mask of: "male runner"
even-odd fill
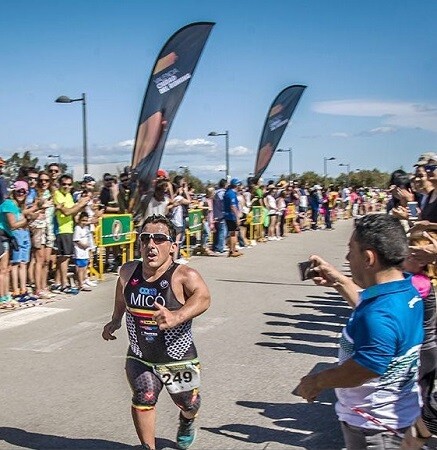
[[[181,409],[177,437],[177,446],[181,449],[189,449],[195,438],[194,419],[200,406],[199,387],[200,383],[199,366],[196,349],[192,340],[191,327],[192,319],[207,310],[210,304],[210,293],[203,279],[195,269],[173,263],[173,254],[177,249],[176,232],[171,222],[163,216],[152,215],[145,220],[143,229],[140,235],[142,262],[137,260],[128,262],[121,267],[120,274],[116,289],[114,310],[111,321],[105,325],[102,336],[106,340],[117,339],[112,333],[121,327],[121,321],[125,311],[127,328],[130,342],[126,363],[126,373],[133,392],[132,405],[132,416],[138,436],[144,449],[155,450],[155,407],[161,388],[165,386],[175,404]]]

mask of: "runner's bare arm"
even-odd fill
[[[132,261],[123,265],[120,270],[120,275],[117,281],[115,296],[114,308],[111,321],[106,324],[103,329],[102,336],[104,340],[113,340],[117,338],[112,334],[121,327],[121,321],[126,309],[126,305],[123,293],[124,285],[129,279],[135,269],[138,262]]]
[[[172,328],[198,316],[204,312],[209,308],[211,300],[209,289],[199,273],[195,270],[185,266],[180,266],[174,275],[175,279],[173,280],[172,285],[177,298],[185,297],[185,302],[181,309],[171,311],[155,302],[155,306],[158,309],[155,314],[155,319],[158,324],[160,329],[165,329]]]

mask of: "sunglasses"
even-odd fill
[[[151,233],[141,232],[139,236],[140,239],[143,244],[147,244],[151,239],[157,244],[161,244],[168,241],[173,243],[173,239],[170,236],[163,233]]]
[[[15,191],[16,195],[26,195],[27,193],[27,191],[23,189],[20,189]]]
[[[109,181],[112,182],[115,180],[111,178],[105,178],[104,181],[107,182]]]
[[[32,180],[33,181],[37,181],[38,179],[38,177],[28,177],[28,180],[31,181]]]
[[[59,173],[59,170],[55,169],[49,169],[49,172],[54,173]]]
[[[72,186],[72,183],[62,183],[62,186]]]
[[[436,170],[437,169],[437,165],[435,164],[428,164],[430,165],[425,165],[425,171],[428,172],[432,172]]]

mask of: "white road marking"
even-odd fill
[[[40,306],[32,307],[24,310],[20,310],[15,312],[5,313],[0,317],[0,331],[5,330],[19,326],[24,325],[30,322],[62,312],[67,311],[69,309],[56,308],[52,308]]]
[[[314,433],[314,431],[310,431],[306,430],[297,429],[290,427],[276,427],[282,430],[305,435],[310,435]],[[282,417],[281,420],[284,420]],[[295,420],[295,418],[292,419]]]
[[[83,336],[88,333],[94,332],[94,330],[101,330],[101,324],[94,322],[81,322],[73,326],[58,333],[53,334],[43,339],[37,340],[33,340],[19,347],[14,347],[13,350],[19,350],[48,353],[64,348],[76,339],[85,337]]]

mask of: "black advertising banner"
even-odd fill
[[[134,172],[136,172],[139,190],[143,193],[148,190],[159,166],[170,127],[189,84],[198,61],[214,23],[206,22],[199,22],[190,24],[182,28],[172,35],[162,49],[157,58],[148,83],[138,124],[131,165]]]
[[[266,169],[272,158],[282,136],[301,97],[306,86],[300,85],[292,85],[280,92],[272,104],[267,115],[260,141],[254,172],[254,177],[257,181]]]

